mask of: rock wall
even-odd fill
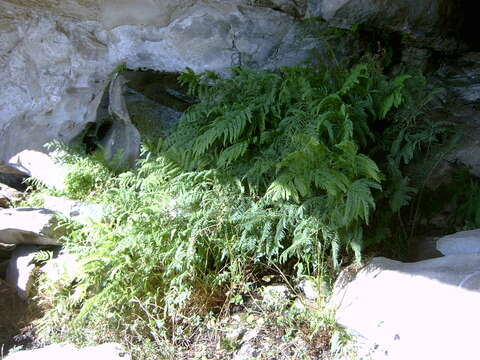
[[[301,63],[321,48],[319,40],[302,36],[298,21],[289,14],[263,6],[249,6],[247,1],[144,0],[133,2],[125,0],[88,1],[70,0],[59,4],[55,1],[0,0],[0,75],[3,81],[0,91],[0,161],[6,162],[15,154],[25,149],[42,150],[43,144],[55,138],[68,142],[85,128],[85,116],[88,105],[100,91],[104,80],[120,63],[132,68],[147,68],[161,71],[178,72],[190,67],[196,71],[207,69],[221,71],[231,66],[240,65],[262,68],[270,68]]]
[[[101,90],[106,78],[118,65],[123,64],[130,68],[145,68],[166,72],[179,72],[189,67],[196,71],[209,70],[222,71],[232,66],[239,65],[257,68],[274,68],[285,65],[293,65],[325,53],[324,42],[318,38],[307,36],[301,18],[322,18],[321,28],[330,25],[347,28],[363,25],[379,33],[394,32],[401,38],[403,60],[424,69],[433,52],[452,53],[465,50],[466,43],[462,38],[469,31],[465,4],[454,0],[207,0],[67,0],[0,0],[0,75],[3,81],[0,90],[0,165],[24,149],[42,150],[45,143],[54,139],[68,142],[85,129],[87,107]],[[334,52],[344,45],[335,44]]]

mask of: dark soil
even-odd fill
[[[17,335],[22,327],[24,318],[27,310],[27,304],[20,298],[12,287],[4,281],[0,279],[0,355],[5,355],[10,348],[16,345],[13,339],[15,335]]]

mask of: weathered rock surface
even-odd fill
[[[40,270],[45,276],[47,282],[52,284],[60,282],[65,285],[70,285],[72,281],[76,279],[80,272],[81,268],[79,257],[75,255],[61,252],[51,259],[46,262],[40,269]]]
[[[62,233],[61,229],[57,229],[57,223],[54,212],[46,209],[24,208],[16,208],[12,209],[0,209],[0,243],[9,244],[53,245],[60,245],[58,239]]]
[[[105,60],[107,48],[103,41],[101,25],[96,22],[76,20],[72,18],[54,16],[40,11],[16,6],[0,0],[0,75],[2,79],[2,86],[0,91],[0,161],[7,161],[14,155],[26,149],[44,151],[43,145],[53,139],[68,142],[83,129],[85,112],[86,107],[92,99],[92,94],[97,93],[101,86],[98,79],[104,79],[111,69]],[[56,5],[48,9],[58,13],[64,7]],[[36,4],[43,3],[37,0]]]
[[[437,250],[439,251],[444,255],[471,254],[480,254],[480,231],[478,228],[477,230],[465,231],[455,233],[441,238],[437,240]]]
[[[26,149],[45,151],[42,145],[54,139],[68,143],[85,129],[87,107],[101,91],[103,82],[114,68],[122,63],[133,69],[146,67],[155,70],[170,72],[184,71],[187,66],[199,72],[207,69],[221,71],[234,65],[270,68],[303,62],[311,55],[314,49],[321,50],[318,39],[302,36],[298,21],[283,12],[264,7],[246,5],[241,2],[178,0],[108,1],[70,0],[65,2],[25,0],[0,0],[0,74],[2,81],[0,92],[0,161],[7,161],[14,155]]]
[[[44,207],[52,211],[59,213],[72,219],[80,223],[84,224],[90,221],[99,222],[103,219],[104,213],[102,206],[98,204],[78,201],[69,199],[64,197],[44,196]]]
[[[480,353],[476,344],[477,328],[480,321],[480,314],[477,309],[480,298],[480,255],[452,255],[414,263],[403,263],[383,258],[375,258],[354,277],[353,281],[347,283],[348,273],[343,273],[336,283],[332,302],[337,308],[336,318],[337,322],[352,332],[363,345],[361,352],[363,357],[374,348],[372,359],[402,360],[407,359],[477,359]]]
[[[27,185],[23,182],[27,177],[22,173],[18,171],[18,173],[14,174],[2,173],[1,166],[0,164],[0,183],[4,184],[10,187],[19,191],[23,192],[27,189]],[[8,166],[9,170],[12,167]]]
[[[268,309],[283,308],[289,304],[292,297],[292,294],[288,286],[280,284],[275,285],[270,285],[265,287],[262,292],[262,302]]]
[[[46,186],[51,188],[62,189],[64,186],[64,180],[67,173],[66,168],[59,164],[50,156],[42,152],[31,150],[25,150],[12,157],[7,165],[20,171],[26,175],[37,179]]]
[[[126,92],[124,94],[127,108],[132,122],[143,136],[151,136],[155,138],[161,137],[165,137],[168,133],[172,125],[178,122],[183,112],[197,100],[187,95],[187,89],[178,82],[178,74],[156,72],[152,71],[126,71],[121,73],[127,80]]]
[[[127,109],[124,96],[126,79],[117,73],[97,97],[90,105],[88,112],[86,116],[87,124],[94,124],[90,128],[88,136],[90,137],[89,145],[97,146],[102,152],[106,161],[120,167],[134,167],[140,151],[140,135],[138,131],[131,122],[128,110]]]
[[[435,171],[429,179],[428,187],[435,188],[441,184],[450,183],[452,170],[462,165],[470,167],[470,172],[476,176],[480,176],[480,78],[479,74],[480,68],[480,52],[470,52],[445,63],[433,74],[429,77],[430,87],[444,90],[435,96],[435,101],[430,104],[425,118],[433,122],[448,122],[454,125],[461,135],[454,148],[442,154],[444,161],[437,165]]]
[[[449,0],[427,0],[421,1],[411,0],[310,0],[307,13],[311,16],[320,16],[332,24],[341,27],[350,28],[355,25],[366,24],[374,28],[400,32],[414,44],[424,47],[445,51],[454,51],[460,46],[454,36],[460,32],[464,21],[463,7],[456,3]]]
[[[114,343],[107,343],[100,345],[78,349],[69,344],[54,344],[41,349],[26,351],[21,351],[8,356],[5,360],[41,360],[45,359],[52,360],[62,360],[66,359],[73,360],[97,359],[106,360],[129,360],[130,356],[123,349],[121,345]]]
[[[453,99],[457,106],[458,105],[463,105],[474,104],[480,101],[480,76],[479,72],[480,68],[480,52],[469,52],[446,64],[438,70],[437,75],[442,82],[442,84],[447,90],[446,96],[451,103]]]
[[[0,184],[0,208],[6,208],[10,207],[16,203],[17,202],[23,199],[23,194],[20,192],[8,186],[1,183]]]
[[[18,295],[23,299],[27,299],[33,286],[35,278],[34,270],[36,266],[34,262],[35,254],[40,250],[40,246],[26,245],[18,246],[13,253],[8,265],[6,273],[6,280],[13,288],[17,290]]]

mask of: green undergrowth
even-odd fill
[[[223,79],[212,73],[195,74],[189,70],[179,78],[200,101],[188,109],[168,140],[144,145],[137,169],[117,174],[100,161],[71,153],[64,159],[72,168],[63,195],[103,203],[107,221],[82,226],[71,224],[70,235],[64,238],[66,251],[79,254],[83,268],[74,283],[45,289],[50,309],[41,321],[42,335],[51,339],[69,339],[81,344],[119,339],[133,345],[153,343],[160,359],[166,343],[180,344],[198,325],[198,319],[212,311],[224,311],[229,303],[240,300],[248,287],[255,286],[255,276],[277,269],[291,278],[307,275],[317,277],[336,270],[354,260],[360,264],[362,251],[371,246],[388,245],[401,222],[402,210],[409,206],[418,189],[403,170],[420,153],[431,153],[449,132],[449,124],[424,121],[421,116],[430,98],[422,75],[402,73],[387,76],[375,60],[367,59],[353,68],[294,67],[271,71],[254,71],[234,67],[231,78]]]

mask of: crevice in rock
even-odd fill
[[[124,117],[129,117],[132,125],[140,132],[140,136],[145,139],[153,139],[167,136],[169,130],[180,118],[182,113],[197,101],[187,94],[187,89],[178,80],[179,73],[168,73],[155,71],[147,69],[140,69],[132,70],[128,69],[115,74],[122,78],[121,100],[125,103],[125,112]],[[111,103],[111,89],[110,80],[107,82],[101,99],[96,100],[98,104],[95,110],[91,110],[93,117],[83,133],[79,138],[88,154],[98,150],[105,151],[104,146],[110,144],[108,140],[113,132],[118,131],[118,120],[112,112]],[[123,135],[129,137],[128,133]]]

